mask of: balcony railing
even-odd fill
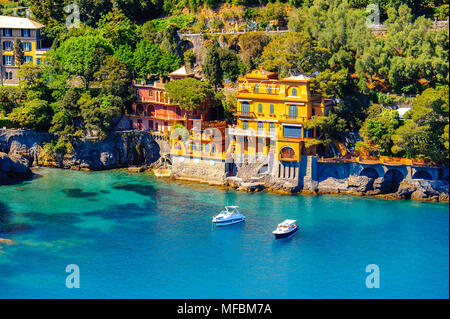
[[[276,131],[254,130],[247,129],[233,128],[228,128],[228,134],[230,135],[241,136],[258,137],[275,138],[276,136]]]
[[[255,118],[256,116],[254,112],[246,111],[238,111],[234,113],[235,116],[240,117]]]

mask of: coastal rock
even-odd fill
[[[374,180],[373,185],[372,184],[373,189],[370,193],[374,195],[379,194],[385,194],[389,193],[392,186],[392,182],[391,181],[386,179],[383,177],[379,177]]]
[[[318,193],[329,194],[335,194],[347,191],[348,189],[348,181],[344,179],[337,179],[333,177],[330,177],[322,181],[318,184]]]
[[[28,162],[23,163],[19,159],[15,158],[11,158],[10,156],[5,153],[0,152],[0,184],[6,184],[15,181],[26,179],[32,176],[32,173],[28,166],[27,167]]]
[[[111,133],[109,137],[104,140],[100,140],[96,138],[85,138],[73,140],[71,143],[73,147],[67,154],[49,154],[43,147],[43,142],[49,142],[57,137],[47,133],[40,133],[32,131],[20,130],[3,130],[0,134],[0,146],[12,157],[19,159],[21,162],[28,161],[28,166],[34,165],[79,170],[102,170],[133,166],[149,165],[154,162],[159,158],[160,144],[165,145],[167,141],[160,141],[156,142],[151,133],[146,131],[124,131]]]
[[[441,200],[445,201],[448,196],[449,187],[444,182],[440,181],[419,180],[405,179],[400,184],[397,193],[401,198],[410,198],[416,200],[429,200],[434,201]]]
[[[353,192],[364,193],[370,190],[372,190],[374,182],[374,179],[366,176],[357,176],[353,175],[348,178],[348,190],[349,192]]]

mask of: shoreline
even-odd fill
[[[159,177],[155,176],[152,169],[144,171],[150,173],[157,179],[161,179],[169,181],[177,181],[189,183],[194,183],[217,187],[228,190],[233,190],[245,193],[266,192],[281,195],[308,195],[312,196],[329,195],[339,196],[340,195],[355,196],[373,199],[381,199],[393,201],[394,200],[413,200],[421,202],[440,202],[450,204],[449,200],[439,200],[439,198],[433,197],[430,198],[402,197],[396,193],[378,194],[367,194],[363,192],[345,191],[314,191],[303,189],[292,192],[265,186],[261,188],[245,188],[218,181],[213,181],[200,178],[186,177],[179,176],[179,177],[172,176],[168,177]]]

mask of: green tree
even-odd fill
[[[98,29],[101,36],[109,42],[114,49],[127,45],[133,48],[135,47],[138,40],[138,30],[136,26],[128,19],[122,11],[121,11],[114,8],[101,18],[98,23]]]
[[[215,90],[222,85],[223,75],[223,70],[221,64],[219,51],[219,47],[217,43],[216,43],[208,49],[204,62],[202,66],[202,71],[205,77],[209,83],[213,86]]]
[[[171,72],[181,66],[181,59],[177,55],[165,52],[156,44],[142,39],[137,45],[134,53],[133,62],[133,68],[138,76],[145,78],[149,75],[158,75],[167,76]]]
[[[98,71],[107,55],[110,55],[114,52],[111,46],[103,37],[91,35],[89,35],[82,37],[73,37],[66,40],[53,52],[48,53],[53,56],[52,62],[55,63],[54,67],[59,70],[68,74],[72,77],[80,77],[84,84],[84,86],[87,90],[94,78],[94,74]]]
[[[114,97],[106,96],[100,99],[90,95],[90,93],[83,93],[77,103],[80,109],[80,113],[84,123],[84,129],[88,131],[89,133],[99,137],[101,139],[105,139],[113,128],[113,117],[120,115],[120,107],[117,106],[115,102]]]
[[[46,99],[46,95],[47,89],[43,75],[43,67],[39,65],[36,65],[30,62],[29,62],[22,65],[18,72],[19,82],[19,88],[27,95],[27,99],[30,100],[36,98],[42,99]]]
[[[327,63],[330,56],[329,51],[326,49],[318,47],[317,42],[311,38],[301,33],[296,33],[290,32],[277,37],[273,40],[265,47],[261,57],[265,68],[270,71],[278,71],[282,77],[286,77],[292,72],[296,73],[301,72],[311,73],[319,70],[323,70],[327,67]]]
[[[38,130],[39,131],[44,131],[48,129],[50,125],[53,113],[51,107],[49,106],[47,101],[43,100],[36,99],[31,101],[27,102],[22,106],[15,108],[9,115],[9,119],[14,123],[16,127],[21,127]]]
[[[15,108],[21,105],[24,97],[24,93],[22,89],[18,87],[14,86],[0,86],[0,115],[6,116]]]
[[[201,106],[204,106],[206,101],[211,98],[213,92],[210,86],[206,83],[198,80],[194,78],[187,78],[168,82],[165,86],[167,92],[169,97],[179,103],[180,108],[184,109],[190,112],[196,109]]]
[[[379,151],[381,155],[392,155],[391,149],[393,145],[392,137],[401,124],[399,114],[396,110],[388,109],[382,107],[378,105],[372,105],[369,110],[369,115],[361,128],[360,133],[366,143],[370,145],[376,145],[376,147]]]
[[[394,142],[392,150],[395,154],[411,157],[426,157],[431,159],[436,162],[441,162],[448,158],[448,150],[446,146],[448,142],[448,136],[445,131],[449,121],[449,106],[448,87],[442,87],[438,89],[426,89],[414,102],[412,110],[405,114],[406,121],[404,125],[397,129],[392,138]]]

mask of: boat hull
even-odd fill
[[[274,234],[275,238],[276,239],[280,239],[289,237],[295,234],[299,229],[299,227],[296,227],[295,229],[289,232],[284,233],[280,234],[276,233]]]
[[[243,222],[245,221],[245,218],[241,218],[243,219],[237,219],[221,221],[213,221],[213,223],[220,227],[225,226],[227,226]]]

